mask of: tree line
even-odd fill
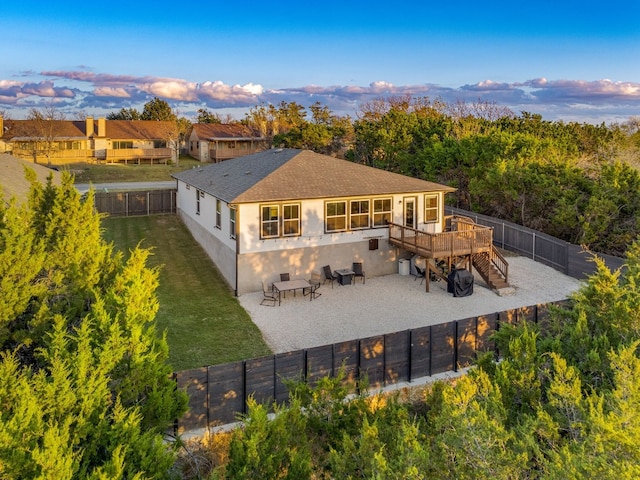
[[[92,191],[85,199],[77,192],[70,174],[64,172],[61,186],[37,183],[33,170],[26,170],[32,185],[28,201],[0,198],[0,477],[4,479],[119,479],[166,478],[175,460],[175,452],[165,444],[165,433],[175,420],[187,410],[187,395],[178,390],[167,361],[168,347],[165,337],[156,330],[158,270],[146,266],[149,250],[134,249],[127,260],[101,237],[100,215],[95,210]]]
[[[544,120],[540,115],[523,112],[517,115],[508,109],[489,102],[448,103],[423,97],[400,96],[377,99],[361,106],[356,118],[336,115],[318,101],[307,109],[296,102],[255,105],[241,121],[201,108],[194,119],[195,123],[241,123],[252,128],[265,139],[268,147],[302,148],[414,177],[446,184],[458,189],[449,202],[457,207],[509,221],[544,232],[572,243],[583,245],[593,251],[621,256],[640,232],[640,117],[632,117],[625,123],[608,125]],[[111,113],[106,118],[125,120],[162,120],[174,122],[177,127],[168,134],[178,162],[178,145],[186,140],[192,121],[172,109],[166,101],[156,98],[145,104],[142,112],[130,108]],[[34,112],[33,119],[44,118]]]
[[[544,120],[540,115],[523,112],[517,115],[508,109],[489,102],[448,103],[423,97],[402,96],[377,99],[361,106],[356,118],[336,115],[318,102],[307,109],[294,102],[254,106],[240,122],[251,127],[266,139],[269,147],[302,148],[414,177],[446,184],[458,188],[450,202],[457,207],[499,218],[541,231],[597,252],[623,256],[627,247],[640,233],[640,118],[632,118],[625,123],[608,125]],[[196,120],[200,123],[220,123],[231,120],[200,108]],[[170,111],[169,105],[165,105],[158,110]],[[154,110],[144,107],[148,115]],[[163,101],[154,101],[157,108]]]
[[[343,157],[355,162],[418,178],[446,184],[458,188],[450,202],[457,207],[506,220],[544,232],[575,244],[581,244],[596,252],[623,256],[627,246],[640,234],[640,118],[613,125],[594,125],[574,122],[546,121],[539,115],[523,112],[519,116],[505,108],[482,102],[449,104],[424,98],[404,96],[377,100],[363,105],[356,119],[336,116],[318,103],[311,107],[311,119],[306,119],[306,110],[295,103],[255,107],[247,116],[246,123],[258,126],[270,140],[272,146],[310,149],[325,154]]]

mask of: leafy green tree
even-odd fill
[[[225,479],[245,479],[250,478],[303,480],[311,477],[312,468],[310,444],[305,432],[307,420],[302,411],[300,401],[293,397],[290,407],[274,405],[275,415],[273,420],[269,420],[267,408],[250,399],[248,403],[249,413],[245,419],[245,425],[233,438],[230,448],[230,460],[225,469]]]
[[[121,108],[118,112],[114,112],[110,113],[106,116],[106,119],[111,120],[141,120],[141,113],[137,109],[133,108]]]
[[[45,187],[33,181],[28,207],[18,207],[14,201],[2,207],[0,225],[2,288],[0,292],[0,346],[0,477],[6,478],[165,478],[174,458],[173,452],[163,441],[164,432],[186,409],[186,395],[176,389],[167,360],[167,342],[155,329],[157,270],[145,267],[149,251],[136,249],[126,261],[101,239],[100,216],[95,210],[91,191],[85,199],[75,190],[72,177],[65,172],[61,186],[54,186],[50,179]]]
[[[173,111],[167,102],[156,97],[152,99],[145,104],[140,117],[141,120],[170,121],[174,121],[177,119],[177,115]]]
[[[200,124],[218,124],[223,123],[220,117],[217,113],[213,113],[203,108],[197,109],[197,117],[196,122]]]

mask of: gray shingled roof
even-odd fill
[[[437,191],[452,192],[454,188],[366,166],[305,150],[291,149],[273,149],[197,168],[174,174],[173,177],[228,203],[247,203],[322,198],[332,198]]]
[[[51,174],[53,185],[60,185],[62,174],[58,171],[47,168],[46,166],[21,159],[8,154],[0,154],[0,192],[7,203],[11,198],[15,197],[18,203],[22,204],[27,202],[31,184],[25,177],[25,169],[31,169],[35,172],[37,180],[42,184],[46,184],[48,178]]]

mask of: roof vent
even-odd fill
[[[250,175],[251,173],[251,171],[247,171],[246,170],[245,175]]]
[[[277,148],[279,149],[275,149],[275,153],[279,153],[283,151],[283,149],[281,148]]]
[[[226,177],[230,174],[229,173],[225,173],[221,176]]]

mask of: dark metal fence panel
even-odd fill
[[[209,367],[209,386],[208,390],[209,408],[209,425],[212,426],[234,422],[237,418],[238,413],[243,413],[245,409],[246,397],[244,389],[244,362],[241,361],[233,363]]]
[[[498,314],[498,321],[502,324],[506,324],[515,325],[517,322],[518,317],[517,313],[517,309],[513,309],[511,310],[503,311]]]
[[[595,273],[595,265],[591,260],[592,254],[583,250],[583,248],[552,236],[510,222],[452,207],[445,207],[446,214],[453,214],[462,215],[473,219],[476,223],[493,228],[493,235],[494,245],[504,249],[512,251],[546,265],[574,278],[583,279]],[[609,269],[614,270],[620,268],[624,261],[622,258],[598,253],[597,256],[603,259]]]
[[[393,384],[410,379],[410,358],[407,354],[411,349],[410,340],[411,342],[411,331],[406,331],[398,332],[385,335],[384,352],[384,370],[385,368],[384,381],[384,385]]]
[[[533,323],[537,322],[537,305],[529,306],[520,307],[517,311],[518,316],[517,321],[524,320],[528,322]]]
[[[455,358],[456,326],[456,322],[448,322],[441,324],[431,326],[431,340],[432,344],[431,351],[431,370],[433,374],[456,371]]]
[[[276,374],[275,383],[275,400],[279,403],[283,403],[289,400],[289,390],[285,383],[289,381],[299,382],[304,380],[305,364],[305,354],[304,350],[296,351],[275,355],[275,370]]]
[[[208,374],[208,369],[206,367],[184,371],[180,371],[175,374],[178,388],[185,391],[189,396],[189,410],[179,421],[179,428],[186,430],[191,430],[205,427],[209,425],[209,414],[211,402],[208,397],[208,387],[209,383]],[[222,420],[226,420],[225,416]]]
[[[315,347],[307,350],[306,369],[307,369],[306,374],[307,381],[312,385],[322,378],[328,376],[334,376],[334,372],[333,345],[324,345],[326,346]]]
[[[575,278],[585,278],[593,274],[596,270],[596,265],[592,260],[592,254],[579,246],[568,244],[568,251],[569,258],[568,267],[568,272],[567,274]],[[597,256],[603,259],[610,270],[617,270],[622,266],[625,260],[622,258],[604,254],[598,253]]]
[[[259,404],[271,404],[275,398],[275,385],[276,381],[275,368],[275,357],[269,356],[248,360],[245,363],[245,390],[247,395],[252,395]]]
[[[384,386],[385,372],[384,366],[385,344],[385,336],[375,336],[360,340],[360,372],[359,374],[361,378],[367,378],[369,385],[373,388],[378,388]]]
[[[431,366],[431,326],[419,328],[411,331],[410,356],[410,376],[409,380],[417,378],[427,377],[432,375]]]
[[[476,359],[477,329],[477,317],[474,317],[457,321],[457,346],[456,363],[458,368],[464,368],[470,365]]]
[[[359,340],[353,340],[334,344],[334,360],[333,368],[336,373],[340,368],[344,368],[345,376],[344,381],[346,386],[352,386],[357,382],[360,369],[359,364]]]
[[[479,352],[493,351],[497,354],[491,335],[503,324],[516,324],[524,319],[533,322],[543,322],[549,317],[550,304],[523,307],[502,312],[404,331],[264,357],[239,362],[180,372],[175,375],[178,387],[187,391],[191,397],[189,412],[177,422],[180,432],[235,422],[238,414],[246,413],[246,402],[250,395],[263,404],[269,404],[274,400],[285,403],[289,398],[286,380],[298,380],[313,384],[325,376],[335,376],[340,368],[344,368],[349,386],[355,389],[359,380],[367,377],[371,388],[377,388],[453,371],[471,365]],[[571,305],[569,300],[552,303],[564,309]]]
[[[176,189],[167,189],[165,190],[130,191],[106,192],[102,191],[94,193],[94,202],[96,210],[101,213],[105,213],[111,216],[140,216],[162,214],[171,214],[176,213]]]
[[[476,326],[476,351],[479,352],[495,351],[495,341],[490,338],[497,329],[498,322],[498,318],[497,314],[491,314],[477,317]]]
[[[515,252],[561,271],[566,274],[569,269],[568,243],[549,235],[510,222],[452,207],[446,207],[446,213],[466,216],[473,219],[477,224],[493,228],[493,240],[495,245],[501,248]]]

